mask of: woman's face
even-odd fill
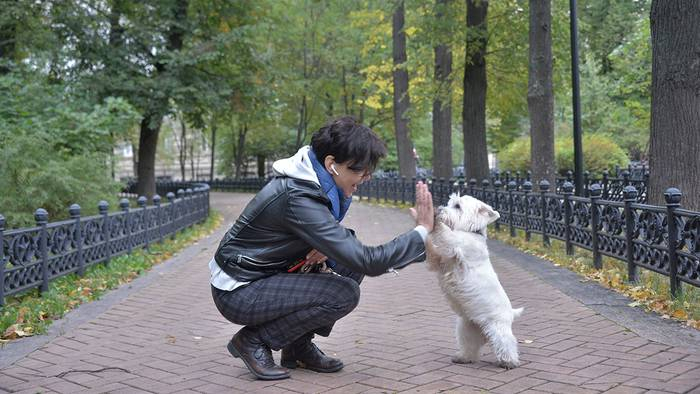
[[[326,168],[333,178],[337,186],[343,191],[344,197],[351,197],[353,193],[357,191],[359,185],[371,178],[371,174],[368,169],[359,169],[348,166],[349,162],[341,163],[337,163],[334,161],[332,156],[327,156],[325,162]]]

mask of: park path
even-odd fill
[[[487,351],[480,363],[468,365],[451,364],[450,357],[457,348],[453,336],[454,317],[442,297],[433,274],[422,264],[413,264],[396,275],[367,278],[362,285],[362,299],[357,309],[338,323],[332,337],[316,339],[323,350],[344,360],[346,367],[336,374],[320,374],[303,370],[293,370],[291,379],[267,382],[254,380],[241,361],[230,356],[224,346],[238,328],[220,317],[211,300],[207,264],[222,236],[252,195],[233,193],[212,193],[212,205],[225,215],[225,224],[212,235],[190,247],[141,278],[97,302],[71,312],[44,337],[14,342],[0,351],[0,392],[121,393],[139,392],[172,393],[302,392],[363,393],[417,392],[568,393],[700,393],[700,341],[696,332],[626,306],[627,300],[593,284],[583,282],[573,274],[498,243],[491,244],[492,261],[515,307],[525,306],[524,315],[514,323],[514,331],[520,342],[522,367],[507,371],[493,365],[494,357]],[[407,211],[355,203],[343,223],[355,229],[366,244],[378,244],[413,226]]]

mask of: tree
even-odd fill
[[[663,203],[663,194],[667,187],[678,187],[683,193],[682,205],[689,209],[700,210],[700,184],[696,178],[700,170],[700,156],[697,151],[700,141],[700,80],[700,39],[700,2],[693,0],[661,1],[653,0],[650,13],[652,45],[652,87],[650,153],[650,173],[648,196],[650,202],[658,204]]]
[[[551,5],[550,0],[530,1],[529,56],[529,74],[527,99],[530,118],[530,124],[532,176],[535,181],[547,180],[551,186],[555,184],[556,169],[554,151],[554,98],[552,82],[552,38]]]
[[[437,91],[433,103],[433,117],[432,121],[433,135],[433,177],[451,178],[453,174],[452,168],[451,125],[452,118],[451,105],[451,90],[452,54],[449,45],[439,42],[434,48],[434,78],[437,85]],[[437,24],[445,15],[449,0],[437,0],[436,9]],[[440,37],[444,41],[447,37]]]
[[[399,174],[408,178],[416,176],[416,166],[415,159],[413,155],[413,144],[409,134],[407,112],[410,106],[409,87],[409,78],[407,69],[406,42],[406,35],[404,29],[404,0],[399,0],[398,4],[393,14],[392,23],[393,61],[393,88],[394,92],[393,99],[394,125],[396,140],[396,146],[399,165]]]
[[[474,178],[479,180],[488,178],[489,173],[488,154],[486,134],[486,95],[487,91],[486,64],[485,59],[488,35],[487,26],[488,0],[466,0],[467,9],[466,22],[467,38],[465,48],[465,63],[463,89],[463,108],[462,113],[463,119],[464,171],[466,179]]]

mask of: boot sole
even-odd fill
[[[331,373],[336,372],[340,370],[344,367],[344,364],[340,364],[339,366],[331,368],[320,368],[310,367],[306,365],[298,363],[295,359],[294,361],[287,361],[281,362],[281,365],[286,368],[291,369],[301,368],[321,373]]]
[[[231,342],[228,342],[227,348],[231,355],[235,358],[240,358],[244,363],[250,372],[260,380],[278,380],[285,379],[290,377],[289,373],[282,375],[273,376],[263,375],[256,372],[254,370],[245,359],[241,357],[239,352],[235,348]]]

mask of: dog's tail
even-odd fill
[[[512,309],[513,317],[514,318],[519,317],[522,313],[524,310],[523,306],[522,308]]]

